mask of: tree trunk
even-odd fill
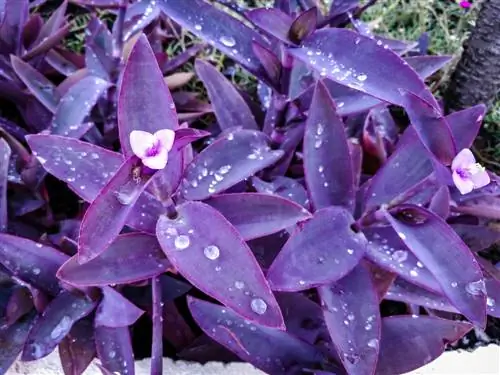
[[[453,74],[445,96],[446,108],[450,111],[459,110],[476,104],[483,103],[489,106],[495,98],[500,89],[500,0],[484,0],[476,24],[469,38],[465,44],[463,54]]]

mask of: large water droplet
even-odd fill
[[[202,30],[202,26],[198,24],[197,24],[195,25],[194,26],[195,30],[199,31]]]
[[[379,343],[378,339],[374,338],[374,339],[369,340],[367,344],[368,346],[372,348],[376,348],[378,347],[378,343]]]
[[[188,236],[184,235],[179,235],[181,236],[176,237],[174,241],[174,244],[177,250],[183,250],[190,246],[190,239]]]
[[[496,303],[494,299],[490,297],[488,297],[487,300],[487,305],[490,307],[494,307]]]
[[[236,44],[236,42],[234,38],[230,36],[221,36],[219,40],[224,46],[229,47],[234,47]]]
[[[204,253],[205,257],[211,260],[217,260],[220,255],[220,250],[217,246],[213,245],[210,245],[204,248]]]
[[[367,75],[363,74],[361,74],[357,76],[357,80],[359,80],[361,82],[365,81],[367,79]]]
[[[72,323],[72,319],[68,316],[64,316],[59,323],[55,326],[50,335],[51,339],[57,339],[66,334],[70,328]]]
[[[402,250],[398,250],[394,252],[391,257],[396,261],[399,263],[401,263],[405,261],[407,259],[408,255],[407,251]]]
[[[251,308],[255,313],[260,315],[264,314],[267,310],[267,305],[265,301],[263,299],[259,298],[253,298],[251,302]]]
[[[468,283],[466,286],[466,291],[470,294],[475,295],[486,294],[486,289],[484,281],[484,279],[482,279],[477,281]]]

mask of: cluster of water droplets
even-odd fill
[[[139,31],[145,27],[155,18],[153,13],[156,9],[156,0],[141,0],[137,3],[133,5],[137,6],[139,2],[140,3],[148,3],[142,15],[133,25],[126,33],[123,38],[125,42],[134,34]]]

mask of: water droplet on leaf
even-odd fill
[[[264,314],[267,310],[267,305],[265,301],[263,299],[259,298],[253,298],[251,302],[251,308],[255,313],[260,315]]]

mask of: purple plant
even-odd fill
[[[244,360],[271,374],[400,374],[420,367],[439,356],[447,344],[455,342],[474,327],[485,328],[487,316],[500,317],[500,274],[494,264],[482,256],[500,237],[491,222],[499,217],[499,178],[476,163],[470,150],[486,110],[483,104],[447,115],[423,81],[447,63],[450,57],[422,55],[418,44],[386,39],[373,34],[358,17],[367,8],[356,1],[335,0],[328,14],[321,13],[313,1],[275,1],[274,7],[243,11],[230,2],[151,0],[72,0],[93,14],[87,29],[84,57],[63,48],[60,43],[68,31],[65,1],[45,24],[37,13],[29,14],[29,0],[5,0],[0,31],[1,94],[16,107],[0,118],[0,282],[0,373],[4,373],[21,352],[24,362],[42,358],[58,347],[65,374],[81,374],[96,356],[104,373],[134,374],[134,358],[142,355],[131,347],[139,329],[151,326],[151,374],[162,374],[162,355],[202,362]],[[218,49],[255,76],[269,96],[260,108],[206,60],[196,60],[194,69],[206,88],[211,105],[186,90],[169,90],[168,85],[180,77],[164,79],[206,47],[202,43],[169,60],[163,44],[177,36],[181,27]],[[94,15],[100,7],[117,16],[111,31]],[[403,312],[397,316],[383,309],[382,300],[400,304]],[[198,118],[213,111],[216,122],[205,127]],[[407,118],[393,116],[396,106],[405,110]]]

